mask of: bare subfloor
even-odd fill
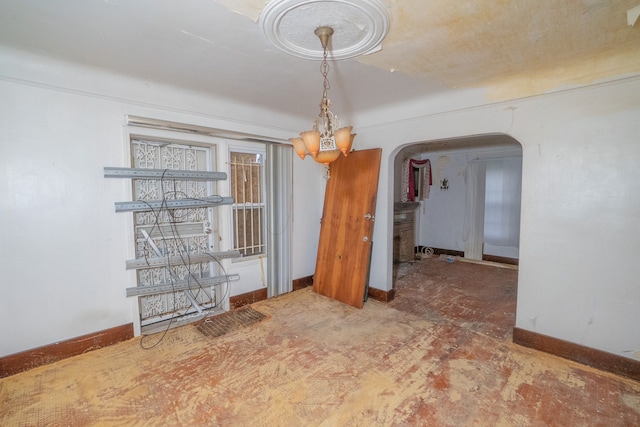
[[[309,288],[252,305],[268,317],[260,323],[216,338],[205,337],[192,325],[170,331],[154,349],[142,350],[139,338],[0,380],[0,426],[82,426],[86,425],[195,426],[364,426],[390,425],[405,426],[640,426],[640,383],[511,344],[511,332],[514,322],[517,271],[479,265],[428,259],[398,268],[397,299],[388,305],[369,300],[361,311],[313,293]],[[146,337],[144,345],[152,345],[159,336]]]

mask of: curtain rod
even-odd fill
[[[124,120],[128,126],[136,126],[164,130],[176,131],[194,134],[204,135],[236,140],[251,141],[266,143],[275,143],[287,145],[283,140],[279,139],[266,137],[259,135],[225,130],[209,127],[164,120],[147,118],[138,116],[126,115]]]

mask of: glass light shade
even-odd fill
[[[351,134],[352,126],[347,126],[349,127],[344,127],[339,129],[335,131],[334,135],[336,146],[345,156],[349,153],[352,143],[352,139]]]
[[[342,151],[335,149],[337,150],[332,150],[322,151],[318,152],[316,156],[313,156],[314,160],[319,163],[323,164],[327,166],[338,158]]]
[[[303,131],[300,135],[305,144],[306,148],[311,155],[315,157],[318,153],[320,148],[320,132],[316,130],[310,131]]]
[[[307,153],[306,152],[304,141],[299,137],[295,138],[289,138],[290,142],[292,142],[294,149],[300,158],[303,160],[305,159]]]

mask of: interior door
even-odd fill
[[[330,166],[330,177],[326,188],[314,282],[313,288],[315,292],[359,308],[363,307],[370,263],[379,171],[381,155],[381,148],[351,152],[347,157],[341,156]]]

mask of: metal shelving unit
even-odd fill
[[[222,309],[216,306],[212,309],[201,306],[190,292],[197,289],[210,288],[213,295],[213,287],[226,283],[239,280],[239,274],[223,275],[211,277],[190,277],[185,280],[180,280],[170,269],[169,274],[172,282],[155,285],[142,285],[126,288],[127,297],[145,297],[172,292],[183,292],[185,297],[189,300],[195,312],[189,313],[178,319],[171,319],[143,326],[143,333],[154,333],[166,327],[171,327],[198,320],[208,315],[222,313]],[[144,269],[183,266],[199,263],[205,263],[217,260],[241,257],[240,251],[193,253],[182,256],[166,256],[156,245],[147,232],[143,228],[142,232],[156,256],[125,261],[127,270],[140,270]],[[227,180],[227,174],[223,172],[215,172],[183,170],[155,169],[104,167],[104,178],[117,178],[163,180],[213,181]],[[115,202],[116,212],[155,212],[161,209],[181,209],[214,207],[233,204],[233,198],[213,195],[201,198],[183,198],[159,200],[138,200],[122,202]]]

